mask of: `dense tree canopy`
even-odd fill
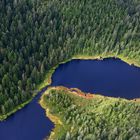
[[[124,99],[114,98],[105,97],[97,95],[89,96],[89,94],[85,96],[83,92],[83,96],[79,96],[78,97],[79,92],[73,94],[73,91],[69,89],[65,89],[58,87],[54,88],[50,88],[42,97],[41,104],[44,109],[49,109],[49,113],[58,118],[62,122],[61,124],[57,123],[55,127],[53,135],[50,136],[50,140],[140,140],[140,102],[129,101]],[[80,94],[81,95],[81,91]]]
[[[112,53],[140,61],[140,4],[139,0],[68,0],[0,0],[0,115],[5,114],[10,111],[16,106],[31,98],[32,92],[38,84],[42,82],[44,76],[47,71],[60,62],[77,55],[98,55]]]

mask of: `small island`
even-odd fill
[[[83,92],[78,89],[73,88],[69,89],[64,87],[50,87],[42,96],[40,102],[41,106],[46,110],[46,114],[55,125],[54,129],[53,129],[49,138],[51,140],[64,140],[62,139],[69,140],[100,140],[105,139],[112,140],[116,139],[127,140],[129,139],[134,140],[140,140],[140,105],[139,100],[129,100],[118,98],[107,97]]]

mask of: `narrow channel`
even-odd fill
[[[61,64],[56,70],[52,77],[52,82],[51,86],[65,86],[69,88],[74,87],[81,89],[83,91],[92,93],[97,94],[101,94],[105,96],[116,97],[131,99],[140,97],[140,68],[135,67],[131,66],[124,62],[119,59],[114,59],[110,59],[98,60],[73,60],[64,64]],[[0,122],[0,139],[3,140],[42,140],[44,137],[49,136],[50,132],[54,127],[52,122],[46,117],[45,112],[38,103],[39,98],[47,88],[46,86],[33,100],[32,102],[22,109],[13,115],[9,117],[6,121]]]

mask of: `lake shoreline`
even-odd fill
[[[81,55],[77,55],[75,56],[74,56],[71,58],[61,62],[49,70],[50,71],[46,74],[45,78],[46,77],[44,81],[42,83],[40,87],[39,85],[39,89],[44,87],[48,85],[51,85],[52,81],[52,76],[55,71],[59,66],[59,65],[64,64],[73,60],[100,60],[104,61],[104,59],[119,59],[128,64],[131,66],[137,67],[140,68],[140,64],[139,64],[135,61],[134,60],[130,60],[120,55],[119,56],[111,55],[101,55],[97,56],[99,55],[95,56]]]
[[[48,71],[46,74],[46,75],[42,83],[37,86],[37,90],[40,90],[47,86],[51,85],[52,81],[52,76],[55,71],[59,66],[60,65],[66,63],[70,61],[78,59],[76,60],[103,60],[108,58],[113,59],[119,59],[130,65],[137,67],[140,67],[140,64],[138,63],[134,60],[129,59],[125,57],[124,57],[121,55],[116,56],[115,54],[103,54],[101,55],[90,56],[88,55],[78,55],[74,56],[71,58],[61,62],[55,66],[53,67],[49,70]],[[5,115],[1,115],[0,117],[0,121],[4,121],[5,120],[10,116],[15,113],[19,110],[20,110],[25,106],[31,102],[37,94],[38,93],[34,94],[33,95],[28,101],[26,101],[20,105],[19,105],[13,109],[13,110],[9,112]]]
[[[32,98],[25,102],[17,106],[15,107],[17,108],[15,108],[11,111],[4,115],[2,115],[0,116],[0,120],[1,122],[5,120],[16,112],[22,109],[23,108],[32,101],[34,97],[32,97]]]
[[[59,119],[60,118],[56,116],[52,114],[51,114],[49,106],[48,107],[46,102],[45,104],[44,97],[48,95],[50,90],[56,90],[61,91],[61,90],[65,91],[65,94],[73,94],[74,96],[78,96],[80,97],[88,100],[96,98],[97,99],[107,99],[114,100],[112,99],[117,99],[119,98],[104,96],[100,94],[89,93],[83,92],[79,89],[77,88],[69,88],[62,86],[57,86],[55,87],[49,87],[41,97],[40,101],[39,102],[40,106],[46,111],[46,117],[47,117],[54,123],[54,127],[51,132],[49,137],[48,140],[52,140],[53,139],[53,135],[54,137],[56,133],[57,135],[57,129],[61,127],[62,126],[64,126],[65,127],[63,122]],[[120,98],[123,100],[127,102],[134,102],[139,104],[140,102],[140,98],[131,100]]]
[[[54,134],[55,134],[55,129],[57,126],[59,126],[59,125],[63,125],[63,123],[61,121],[57,116],[55,116],[50,113],[50,109],[48,108],[46,109],[46,107],[44,103],[43,98],[45,95],[50,94],[47,91],[49,90],[46,91],[43,95],[41,96],[39,103],[41,107],[45,110],[46,113],[46,117],[48,117],[51,120],[51,122],[53,122],[54,126],[52,130],[50,130],[51,132],[50,132],[50,135],[49,138],[51,140],[51,138],[53,137]],[[49,88],[48,88],[49,89]]]

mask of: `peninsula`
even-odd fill
[[[58,140],[62,139],[69,140],[73,139],[74,140],[78,139],[91,140],[98,139],[102,140],[103,139],[107,139],[111,140],[118,139],[127,140],[125,139],[140,140],[140,104],[139,100],[129,100],[118,98],[107,97],[88,93],[85,93],[78,89],[73,88],[69,89],[64,87],[50,87],[44,94],[41,98],[40,103],[42,107],[46,110],[46,114],[51,120],[55,124],[55,128],[53,129],[51,134],[49,138],[51,140]]]

